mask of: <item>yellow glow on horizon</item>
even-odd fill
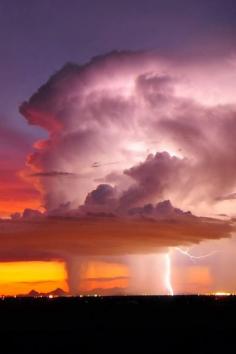
[[[64,267],[64,263],[60,262],[54,262],[32,261],[30,262],[12,262],[0,263],[0,283],[13,282],[28,282],[43,281],[47,281],[54,280],[52,281],[62,280],[66,278],[65,268]]]
[[[213,293],[213,295],[218,296],[229,296],[233,294],[229,292],[218,291],[218,292]]]
[[[0,294],[5,295],[10,295],[25,294],[33,289],[39,292],[46,292],[51,291],[59,287],[67,291],[67,285],[66,280],[67,276],[63,262],[49,261],[51,262],[37,261],[32,261],[28,262],[4,262],[0,263]]]

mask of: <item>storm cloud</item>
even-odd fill
[[[188,213],[183,212],[168,205],[156,206],[156,212],[143,211],[137,210],[132,217],[110,217],[98,215],[83,217],[49,217],[31,214],[16,220],[1,220],[0,225],[0,261],[9,260],[66,259],[67,256],[107,256],[135,254],[142,254],[167,251],[169,247],[194,244],[206,239],[218,239],[224,237],[229,237],[233,229],[229,222],[222,221],[215,219],[195,217]]]
[[[236,160],[234,152],[236,147],[236,107],[227,96],[222,104],[201,100],[199,94],[200,84],[196,77],[196,71],[185,68],[180,64],[160,57],[152,53],[115,52],[93,59],[85,65],[68,64],[56,73],[26,102],[22,104],[20,110],[30,124],[35,124],[47,130],[49,135],[48,139],[37,143],[35,150],[28,158],[28,163],[34,176],[38,178],[38,185],[42,192],[45,208],[50,211],[65,203],[70,203],[71,209],[83,205],[89,193],[98,188],[98,181],[106,181],[111,176],[116,176],[116,180],[111,182],[111,186],[119,197],[120,207],[139,206],[145,203],[169,199],[182,208],[193,208],[198,213],[202,211],[201,206],[204,201],[208,206],[214,204],[218,195],[230,195],[234,189],[236,177]],[[73,180],[65,178],[50,179],[45,176],[62,176],[61,171],[70,171],[71,176],[78,176]],[[63,172],[63,177],[70,176]]]
[[[20,111],[30,124],[39,126],[48,132],[48,138],[35,143],[33,152],[28,156],[27,164],[36,186],[40,190],[45,211],[43,216],[28,212],[18,219],[1,223],[0,242],[7,237],[8,241],[0,253],[2,259],[28,258],[63,259],[67,264],[70,287],[75,289],[78,278],[78,268],[83,269],[82,257],[103,257],[161,253],[177,246],[195,244],[207,239],[218,239],[230,236],[233,230],[232,222],[192,215],[207,215],[224,200],[219,200],[218,195],[232,195],[236,187],[236,106],[231,93],[226,90],[221,94],[221,80],[217,77],[207,81],[206,71],[211,72],[211,67],[196,66],[196,62],[188,66],[181,62],[161,57],[154,53],[113,52],[93,59],[84,65],[68,64],[58,71],[27,101],[21,105]],[[225,69],[229,73],[232,63],[227,63]],[[214,84],[214,94],[210,91]]]

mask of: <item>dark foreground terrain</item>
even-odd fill
[[[61,353],[65,354],[84,353],[127,353],[131,354],[140,353],[236,353],[236,297],[230,296],[226,297],[192,296],[156,297],[147,296],[141,297],[130,297],[119,297],[47,298],[6,298],[0,301],[0,354],[29,353],[34,354]]]

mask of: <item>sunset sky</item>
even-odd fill
[[[33,289],[44,293],[60,288],[71,294],[93,293],[110,294],[168,294],[226,292],[236,292],[235,268],[236,264],[235,210],[236,204],[236,5],[234,0],[145,0],[110,1],[70,0],[13,1],[0,0],[0,93],[0,294],[10,295],[25,294]]]

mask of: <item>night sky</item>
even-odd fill
[[[177,1],[86,1],[48,1],[8,1],[0,0],[0,35],[1,55],[0,60],[1,76],[0,85],[1,95],[0,102],[1,126],[9,127],[27,134],[25,138],[30,140],[32,136],[39,136],[41,132],[30,128],[19,115],[18,110],[19,104],[32,94],[37,88],[47,80],[49,76],[67,62],[73,62],[84,63],[92,57],[114,50],[154,50],[164,54],[186,57],[193,56],[202,57],[231,55],[235,49],[236,23],[235,25],[236,7],[233,0],[203,1],[184,0]]]
[[[174,287],[175,292],[197,292],[236,291],[232,263],[235,258],[236,248],[233,232],[234,228],[236,189],[236,161],[234,156],[236,136],[236,43],[236,5],[234,0],[124,1],[0,0],[0,214],[2,226],[0,232],[0,267],[7,275],[0,282],[0,293],[20,293],[35,288],[40,291],[47,291],[59,286],[72,293],[91,291],[95,289],[139,293],[171,293]],[[23,266],[22,277],[15,276],[15,270]],[[158,232],[154,233],[151,219],[156,220]],[[198,258],[189,258],[189,252],[195,254]],[[156,280],[149,276],[151,268]],[[171,272],[172,285],[167,282]],[[10,232],[11,240],[5,241]],[[52,217],[58,221],[50,223]]]

